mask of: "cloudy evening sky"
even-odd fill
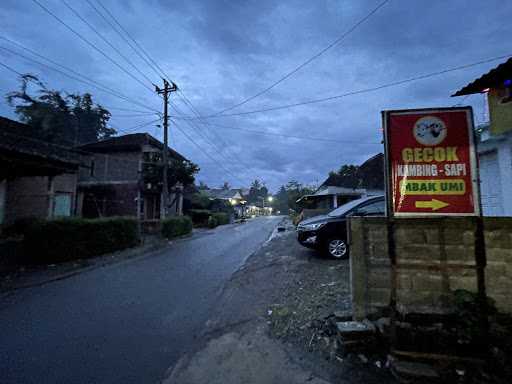
[[[96,101],[112,111],[111,125],[123,132],[157,119],[152,110],[162,111],[162,100],[151,91],[151,82],[162,84],[156,72],[129,46],[95,10],[93,5],[114,25],[105,10],[109,11],[158,65],[183,91],[172,95],[170,145],[202,168],[198,179],[214,187],[227,180],[234,186],[246,186],[255,178],[262,179],[274,191],[292,178],[304,183],[318,183],[332,170],[345,163],[359,163],[381,151],[380,111],[386,109],[447,106],[460,102],[462,98],[449,98],[450,94],[506,59],[504,59],[373,92],[357,94],[325,102],[235,116],[211,116],[261,91],[340,37],[379,5],[384,0],[259,0],[255,1],[177,0],[101,0],[102,9],[95,0],[36,0],[90,42],[95,50],[31,0],[1,0],[0,5],[0,62],[21,73],[34,73],[51,88],[69,92],[91,92]],[[512,53],[507,39],[512,33],[512,2],[503,0],[389,0],[368,19],[336,45],[273,88],[241,106],[225,111],[227,115],[263,109],[347,93]],[[126,101],[38,64],[33,59],[55,66],[14,45],[12,40],[86,77],[128,97],[137,104]],[[17,75],[0,65],[0,91],[2,95],[19,87]],[[464,105],[473,105],[477,123],[486,118],[482,94],[465,98]],[[162,138],[162,130],[153,123],[137,130]],[[16,119],[13,109],[1,98],[0,115]],[[104,42],[83,20],[87,22],[125,57]],[[206,118],[189,120],[186,116],[195,116],[189,105]],[[183,102],[183,94],[191,103]],[[82,21],[66,4],[81,16]]]

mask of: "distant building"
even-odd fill
[[[79,147],[80,150],[89,153],[89,167],[80,170],[78,185],[78,214],[84,217],[123,216],[135,216],[145,220],[156,220],[162,218],[163,204],[163,197],[161,183],[145,183],[143,176],[144,164],[156,163],[163,149],[163,143],[146,133],[136,133],[111,138]],[[168,211],[170,215],[182,215],[183,198],[182,186],[176,185],[169,197]],[[168,148],[169,160],[187,160],[183,156],[172,149]]]
[[[220,200],[232,206],[237,216],[240,217],[244,215],[245,209],[246,200],[243,193],[243,189],[229,189],[220,188],[216,189],[209,189],[202,191],[212,200]]]
[[[0,224],[7,225],[20,219],[33,218],[45,218],[64,217],[74,215],[76,211],[76,193],[77,177],[81,156],[78,151],[25,136],[31,132],[27,125],[0,116]]]
[[[480,183],[482,209],[484,216],[512,216],[512,172],[512,60],[511,58],[456,92],[453,96],[461,96],[482,93],[487,95],[490,123],[479,127],[478,132],[477,150],[479,159]]]
[[[367,160],[359,166],[355,177],[346,177],[335,174],[331,174],[318,188],[313,194],[303,196],[297,201],[305,210],[306,216],[323,212],[328,212],[352,200],[363,197],[384,194],[384,155],[380,153]]]

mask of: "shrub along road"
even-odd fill
[[[3,383],[155,383],[162,379],[166,369],[199,340],[197,339],[215,306],[224,284],[265,241],[281,219],[277,217],[256,218],[246,224],[222,226],[175,242],[164,250],[142,257],[97,269],[39,287],[25,289],[0,299],[0,325],[2,323],[0,365]]]

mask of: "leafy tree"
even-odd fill
[[[186,187],[194,184],[195,180],[195,176],[200,170],[198,166],[188,160],[170,159],[169,161],[168,174],[168,183],[169,193],[179,183]],[[161,153],[157,152],[158,153],[146,153],[144,158],[143,175],[144,184],[148,187],[150,185],[152,190],[159,191],[162,189],[163,179],[163,166]]]
[[[198,189],[201,190],[208,190],[209,188],[207,184],[202,181],[200,181],[199,184]]]
[[[275,209],[281,212],[281,214],[287,214],[289,209],[288,194],[288,193],[284,185],[282,186],[281,186],[277,193],[274,197],[273,204],[274,209]]]
[[[225,181],[222,186],[221,188],[225,190],[227,190],[231,189],[231,188],[230,184],[226,181]]]
[[[256,178],[251,184],[248,195],[247,199],[249,203],[254,204],[262,203],[262,199],[266,199],[268,195],[268,190],[264,183],[260,181]]]
[[[91,94],[66,94],[59,91],[49,89],[35,76],[27,74],[22,76],[20,90],[8,93],[6,99],[10,105],[15,108],[15,113],[19,116],[20,120],[31,127],[31,131],[25,133],[47,141],[65,145],[78,145],[96,141],[113,136],[117,132],[107,124],[111,116],[110,112],[98,104],[94,104]],[[33,92],[28,89],[30,85],[37,87]]]
[[[294,210],[298,212],[300,209],[296,202],[299,198],[307,194],[311,194],[315,191],[311,187],[305,186],[295,180],[291,180],[293,181],[288,182],[285,188],[288,196],[288,204],[289,208]]]

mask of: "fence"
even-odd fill
[[[476,218],[465,217],[463,218],[417,218],[395,219],[395,239],[397,271],[397,307],[401,313],[411,312],[422,313],[445,313],[450,311],[451,307],[449,299],[451,292],[457,289],[464,289],[477,292],[477,278],[475,256],[475,246]],[[391,269],[388,255],[386,218],[354,218],[349,222],[349,238],[351,254],[351,274],[352,300],[354,316],[360,319],[377,310],[389,305],[391,286]],[[487,295],[494,299],[499,310],[512,313],[512,297],[509,293],[512,289],[512,218],[500,218],[484,218],[484,232],[487,261],[485,270]]]

